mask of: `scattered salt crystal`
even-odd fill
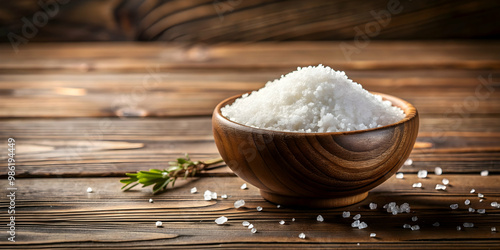
[[[375,203],[370,203],[369,206],[370,209],[373,210],[377,208],[377,204]]]
[[[469,199],[466,199],[464,202],[465,205],[470,205],[470,203],[471,203]]]
[[[211,199],[216,200],[217,200],[217,193],[216,192],[212,192],[211,195]]]
[[[237,99],[231,104],[221,108],[222,115],[235,122],[249,126],[273,130],[301,132],[334,132],[360,130],[374,128],[398,122],[404,118],[404,113],[401,109],[391,105],[390,101],[384,101],[380,96],[374,95],[363,89],[361,85],[349,79],[344,72],[334,70],[327,66],[320,65],[300,68],[278,79],[268,82],[265,87]]]
[[[90,187],[87,188],[87,193],[92,193],[93,191],[94,190]]]
[[[475,189],[471,189],[470,192],[471,193],[475,193],[476,190]]]
[[[360,221],[359,220],[355,220],[352,224],[351,222],[351,227],[358,227],[360,225]]]
[[[222,216],[220,217],[215,220],[216,223],[220,225],[223,224],[228,221],[228,218],[224,216]]]
[[[433,224],[434,227],[439,227],[440,225],[440,223],[438,222],[436,222],[434,223]]]
[[[361,222],[358,226],[358,229],[363,229],[368,227],[368,226],[365,222]]]
[[[254,225],[253,224],[249,224],[248,227],[248,229],[250,229],[254,228]]]
[[[461,231],[462,230],[461,226],[458,226],[456,227],[457,231]]]
[[[211,192],[212,193],[210,190],[206,190],[204,193],[204,196],[211,196]]]
[[[245,183],[241,185],[240,189],[244,190],[248,188],[246,183]]]
[[[466,228],[470,228],[474,227],[474,223],[470,223],[467,222],[463,223],[463,227]]]
[[[496,227],[491,227],[491,232],[497,232],[497,231]]]
[[[280,225],[284,225],[285,223],[284,219],[283,221],[282,219],[279,223]]]
[[[457,209],[458,209],[459,205],[458,207],[458,204],[452,204],[451,203],[450,208],[454,210]]]
[[[245,201],[243,200],[238,200],[234,202],[234,206],[235,208],[239,208],[245,205]]]
[[[412,165],[413,162],[412,159],[408,158],[404,163],[404,165],[408,166]]]
[[[412,231],[416,231],[420,230],[420,229],[419,225],[413,225],[415,226],[411,226],[411,229]]]
[[[449,184],[449,180],[445,178],[443,180],[442,178],[442,182],[444,185],[448,185]]]
[[[358,220],[362,217],[361,216],[360,214],[356,214],[353,218],[354,220]]]
[[[301,239],[305,239],[306,237],[307,236],[303,233],[300,233],[298,237]]]
[[[282,206],[280,205],[275,206],[278,208],[279,208]]]
[[[414,220],[414,222],[418,220],[418,217],[417,216],[413,216],[411,219],[413,222]]]
[[[323,222],[324,220],[323,216],[322,215],[318,215],[316,219],[317,219],[318,222]]]
[[[350,217],[350,212],[348,211],[343,211],[342,216],[343,218],[347,218]]]
[[[256,209],[257,211],[261,211],[264,209],[260,206],[257,206]]]
[[[437,168],[436,166],[434,171],[436,175],[441,175],[443,171],[442,172],[442,168],[438,167]]]
[[[396,176],[397,179],[403,179],[404,178],[404,174],[402,173],[397,173]]]
[[[411,225],[409,224],[404,224],[403,227],[404,228],[406,229],[411,228]]]
[[[435,189],[438,190],[446,190],[446,186],[441,184],[436,184],[436,185]]]
[[[483,202],[483,199],[479,199],[479,202]]]
[[[212,198],[212,192],[210,190],[206,190],[204,193],[204,200],[210,201]]]
[[[484,195],[482,193],[478,193],[478,197],[480,198],[484,198]]]
[[[480,176],[484,176],[482,177],[487,176],[489,175],[489,171],[488,170],[484,170],[480,172]]]
[[[491,205],[493,207],[500,208],[500,204],[499,203],[495,201],[496,202],[491,202],[490,206]]]
[[[417,174],[417,177],[420,178],[426,178],[427,176],[427,170],[419,170]]]
[[[257,229],[256,228],[252,228],[251,231],[251,233],[255,234],[257,231]]]
[[[295,222],[295,218],[292,218],[292,222]]]
[[[475,212],[475,209],[470,207],[469,206],[468,211],[472,213]]]
[[[414,188],[421,188],[422,187],[422,183],[415,183],[411,186]]]
[[[250,225],[251,224],[247,221],[243,221],[242,224],[242,225],[246,227]]]
[[[228,198],[227,194],[222,194],[221,197],[223,199],[227,199]]]
[[[484,214],[485,213],[485,209],[477,209],[477,212],[480,214]]]
[[[194,187],[190,189],[190,193],[193,194],[197,193],[197,189],[198,188]]]
[[[162,227],[162,221],[157,221],[156,223],[156,227]]]
[[[153,199],[149,199],[149,203],[153,203],[155,201]]]
[[[376,233],[370,233],[370,237],[372,238],[376,237]]]

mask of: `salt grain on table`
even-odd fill
[[[420,229],[419,225],[413,225],[415,226],[411,226],[411,229],[412,231],[416,231],[420,230]]]
[[[434,227],[439,227],[440,225],[440,223],[438,222],[436,222],[434,223],[433,224]]]
[[[241,185],[240,189],[244,190],[248,188],[246,183],[245,183]]]
[[[484,214],[485,213],[485,209],[477,209],[477,212],[480,214]]]
[[[198,188],[194,187],[192,189],[191,187],[190,193],[193,194],[197,193],[197,189]]]
[[[368,227],[368,225],[364,222],[360,222],[359,226],[358,224],[358,229],[363,229]]]
[[[438,190],[446,190],[446,186],[441,184],[436,184],[436,185],[435,189]]]
[[[342,213],[342,217],[345,218],[351,217],[350,216],[350,212],[349,211],[345,211]]]
[[[413,162],[411,158],[410,160],[409,157],[404,163],[404,165],[408,166],[412,165]]]
[[[360,221],[359,220],[355,220],[352,224],[351,222],[351,227],[358,227],[360,225]]]
[[[484,170],[480,172],[480,176],[484,176],[482,177],[487,176],[489,175],[489,171],[488,170]]]
[[[427,170],[419,170],[417,174],[418,179],[419,178],[423,178],[422,179],[427,177]]]
[[[248,229],[250,229],[254,228],[254,225],[253,224],[249,224],[248,227]]]
[[[318,215],[316,219],[317,219],[318,222],[323,222],[324,220],[323,216],[322,215]]]
[[[264,209],[260,206],[257,206],[256,209],[257,211],[261,211]]]
[[[418,220],[418,217],[417,216],[413,216],[411,219],[413,222],[414,220],[414,222]]]
[[[482,193],[478,193],[478,197],[480,198],[484,198],[484,195]]]
[[[161,221],[157,221],[156,223],[156,227],[162,227],[162,222]]]
[[[216,223],[220,225],[226,223],[228,220],[228,218],[224,216],[222,216],[218,218],[215,220]]]
[[[397,173],[396,176],[397,179],[403,179],[404,178],[404,174],[402,173]]]
[[[280,225],[284,225],[285,223],[284,219],[283,221],[282,219],[279,223]]]
[[[489,204],[493,207],[500,208],[500,204],[499,203],[495,201],[496,202],[492,202]]]
[[[372,238],[376,237],[376,233],[370,233],[370,237]]]
[[[257,231],[257,229],[256,228],[252,228],[251,231],[251,233],[256,233]]]
[[[411,186],[414,188],[421,188],[422,187],[422,183],[415,183]]]
[[[462,230],[461,226],[458,226],[456,227],[457,231],[461,231]]]
[[[436,167],[434,171],[436,175],[441,175],[442,173],[442,168],[438,167]]]
[[[470,192],[471,193],[475,193],[476,190],[475,189],[471,189]]]
[[[247,227],[251,224],[247,221],[243,221],[242,224],[243,226]]]
[[[411,225],[409,224],[405,224],[404,223],[403,228],[407,229],[411,228]]]
[[[94,190],[90,187],[87,188],[87,193],[92,193],[93,191]]]
[[[448,185],[449,184],[449,180],[445,178],[443,180],[442,178],[442,182],[444,185]]]
[[[369,207],[371,210],[375,210],[377,208],[377,204],[375,203],[371,203],[370,202]]]
[[[356,214],[353,218],[354,220],[358,220],[362,217],[361,216],[360,214]]]
[[[468,210],[468,211],[472,213],[476,211],[474,208],[469,207]]]
[[[491,232],[497,232],[497,231],[496,227],[491,227]]]
[[[222,194],[221,197],[223,199],[227,199],[228,198],[227,194]]]
[[[212,192],[211,195],[211,199],[213,200],[217,200],[217,193],[216,192]]]
[[[457,209],[458,209],[459,205],[457,204],[452,204],[451,203],[450,208],[454,210]]]
[[[305,239],[306,237],[307,236],[303,233],[300,233],[298,237],[301,239]]]
[[[470,203],[471,203],[469,199],[466,199],[464,202],[465,205],[470,205]]]
[[[474,227],[474,224],[472,223],[465,222],[464,224],[463,222],[463,227],[466,228],[470,228]]]
[[[245,205],[245,201],[243,200],[238,200],[234,202],[234,206],[235,208],[239,208]]]

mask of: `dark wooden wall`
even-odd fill
[[[358,30],[365,34],[367,23],[371,28],[370,39],[500,39],[500,28],[498,16],[500,12],[500,1],[488,0],[471,1],[467,0],[375,0],[371,1],[353,0],[292,0],[286,1],[272,0],[81,0],[40,0],[44,5],[57,4],[49,14],[41,7],[38,0],[0,1],[0,41],[7,42],[15,35],[32,42],[59,41],[128,41],[132,40],[147,41],[154,40],[215,43],[225,41],[274,41],[297,40],[350,40],[355,38]],[[389,12],[391,4],[395,4],[389,20],[381,25],[371,13]],[[37,32],[23,36],[23,30],[35,17],[39,18]],[[44,15],[39,12],[47,14],[48,19],[45,25]]]

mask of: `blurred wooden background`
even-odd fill
[[[337,0],[333,1],[313,0],[309,1],[297,0],[284,1],[274,0],[139,0],[132,1],[116,0],[19,0],[17,1],[0,1],[0,42],[9,42],[8,33],[22,35],[27,22],[41,24],[35,35],[28,42],[68,41],[149,41],[153,40],[168,41],[214,43],[228,41],[350,40],[356,37],[356,27],[363,31],[366,25],[377,20],[375,13],[388,12],[388,5],[397,8],[380,30],[372,26],[372,31],[377,34],[370,39],[496,39],[500,38],[500,25],[498,25],[498,13],[500,13],[500,1],[482,0],[475,1],[463,0],[377,0],[370,1],[354,0]],[[37,12],[45,13],[50,20],[46,21],[43,15]]]

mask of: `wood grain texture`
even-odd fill
[[[216,145],[221,156],[231,169],[241,178],[258,187],[265,199],[277,204],[318,208],[340,207],[356,203],[366,198],[366,192],[379,185],[399,170],[412,151],[419,130],[419,116],[414,106],[403,100],[386,94],[376,93],[404,111],[405,117],[399,122],[377,128],[364,130],[363,132],[354,131],[331,133],[296,133],[275,131],[250,127],[232,121],[222,115],[221,108],[233,103],[240,95],[229,98],[217,105],[212,116],[212,126]]]
[[[425,247],[443,249],[452,247],[459,249],[473,248],[478,249],[495,248],[500,236],[490,231],[490,227],[500,225],[499,210],[491,207],[489,202],[500,201],[498,193],[500,176],[482,176],[446,175],[440,176],[431,175],[426,179],[418,179],[415,175],[407,176],[402,180],[393,177],[369,193],[368,198],[361,203],[337,209],[317,210],[296,210],[283,206],[279,208],[261,198],[257,188],[250,186],[248,190],[238,189],[244,181],[235,177],[203,178],[186,182],[181,180],[176,187],[162,194],[154,196],[146,189],[121,193],[118,178],[68,178],[52,179],[42,178],[18,179],[19,188],[16,218],[19,233],[16,244],[0,241],[0,247],[5,249],[46,248],[136,248],[141,249],[168,248],[207,248],[214,247],[233,248],[320,247],[361,248],[365,247],[384,248],[410,248]],[[413,212],[395,215],[388,214],[381,206],[390,202],[401,204],[408,201]],[[230,198],[204,202],[202,192],[207,189],[223,194],[228,194]],[[351,229],[352,216],[359,213],[368,225],[367,230]],[[462,202],[466,199],[471,199],[471,207],[487,209],[485,214],[470,213]],[[451,184],[445,192],[433,190],[434,185],[447,177]],[[249,221],[258,229],[258,233],[253,234],[241,225],[241,221]],[[472,187],[486,196],[485,202],[479,202],[477,195],[468,193]],[[223,226],[216,225],[214,219],[224,215],[230,220]],[[474,227],[457,231],[455,227],[466,222],[474,222]],[[417,231],[402,228],[404,223],[420,225],[421,230]],[[247,202],[244,208],[235,209],[233,203],[238,199],[243,199]],[[410,187],[413,182],[423,182],[423,190]],[[189,188],[197,186],[200,193],[190,195]],[[342,211],[351,211],[351,218],[341,218]],[[367,208],[370,202],[378,203],[378,208],[374,210]],[[323,223],[315,221],[319,213],[326,219]],[[449,205],[455,203],[459,204],[459,210],[451,210]],[[304,241],[297,237],[302,231],[308,236]],[[154,227],[157,220],[163,221],[163,228]],[[85,193],[88,186],[94,188],[94,193]],[[376,238],[368,237],[371,232],[378,233]],[[2,198],[0,205],[5,208],[7,202]],[[440,227],[431,226],[437,221],[441,223]],[[279,224],[279,220],[286,220],[285,226]],[[261,213],[256,210],[257,206],[263,206]],[[411,220],[412,216],[418,216],[416,223]],[[0,218],[6,220],[6,214],[1,213]],[[155,203],[148,203],[149,198],[153,198]],[[5,182],[1,182],[1,188],[5,189]]]
[[[145,0],[130,1],[118,0],[90,0],[86,1],[58,1],[65,4],[57,4],[57,11],[50,11],[50,17],[46,24],[41,26],[35,36],[29,38],[30,42],[65,41],[131,41],[135,40],[148,41],[152,40],[214,43],[232,41],[279,41],[302,40],[310,41],[325,40],[351,40],[371,26],[371,39],[450,39],[499,38],[499,30],[495,18],[500,6],[496,1],[481,0],[472,2],[464,0],[452,1],[448,0],[396,1],[379,0],[367,2],[359,0],[355,1],[338,0],[334,1],[315,0],[306,2],[298,0],[285,1],[275,0],[246,1],[240,0],[181,0],[167,1]],[[22,36],[23,24],[33,22],[36,12],[47,13],[45,6],[56,3],[56,1],[44,1],[23,0],[19,1],[3,1],[0,5],[0,41],[9,42],[9,32]],[[385,16],[382,12],[390,14]]]

